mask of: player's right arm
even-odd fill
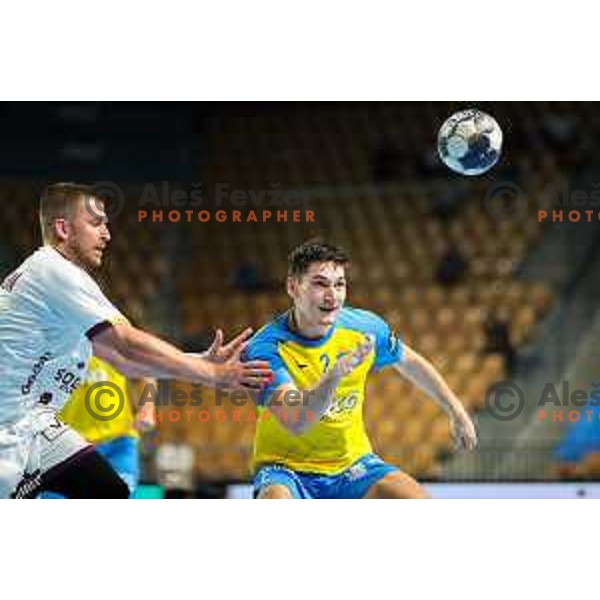
[[[107,361],[127,376],[133,378],[150,377],[187,380],[213,387],[222,386],[255,389],[260,387],[271,375],[268,362],[259,360],[242,363],[234,356],[230,361],[218,363],[198,355],[186,354],[174,346],[155,336],[124,322],[118,322],[113,324],[109,323],[93,332],[89,336],[92,342],[94,354]]]
[[[94,353],[111,364],[128,377],[134,378],[147,377],[182,379],[214,387],[221,386],[256,389],[272,374],[266,361],[241,362],[236,353],[248,337],[246,332],[217,352],[217,356],[189,355],[159,338],[131,325],[120,312],[106,297],[90,275],[54,251],[47,253],[47,260],[37,274],[35,285],[48,308],[48,316],[55,320],[57,327],[64,327],[88,337],[92,343]]]
[[[342,378],[348,375],[364,361],[373,349],[371,340],[367,340],[365,343],[359,344],[355,350],[337,360],[330,370],[323,375],[317,385],[312,388],[301,390],[291,381],[278,386],[274,390],[267,393],[267,397],[264,404],[285,428],[292,433],[298,435],[306,432],[320,420],[335,398],[337,388]]]

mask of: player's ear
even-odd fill
[[[67,237],[69,232],[69,227],[70,225],[65,217],[61,217],[54,220],[54,232],[58,241],[65,241]]]
[[[287,279],[286,286],[288,295],[292,298],[293,298],[297,295],[297,291],[298,283],[297,278],[292,276],[288,276]]]

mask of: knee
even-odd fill
[[[292,499],[293,497],[288,487],[284,485],[278,484],[273,484],[265,487],[260,491],[257,497],[259,499]]]
[[[383,478],[372,486],[366,496],[368,498],[391,499],[426,499],[430,497],[423,487],[413,478],[402,472],[397,471],[388,474]]]

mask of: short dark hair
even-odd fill
[[[68,218],[73,212],[73,207],[81,198],[94,197],[94,191],[93,186],[71,183],[55,183],[47,186],[42,193],[40,199],[39,213],[42,236],[45,243],[51,241],[53,234],[53,224],[55,219],[60,218]]]
[[[298,246],[291,251],[288,257],[288,276],[298,276],[307,272],[312,263],[331,262],[345,267],[350,263],[350,258],[347,252],[341,248],[334,245],[330,244],[319,238],[315,238],[307,241]]]

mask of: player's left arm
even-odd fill
[[[436,368],[426,359],[421,355],[404,344],[401,359],[392,364],[395,370],[408,379],[437,402],[448,415],[452,425],[455,438],[460,446],[468,450],[474,450],[477,444],[477,433],[473,422],[461,402],[452,391]]]

